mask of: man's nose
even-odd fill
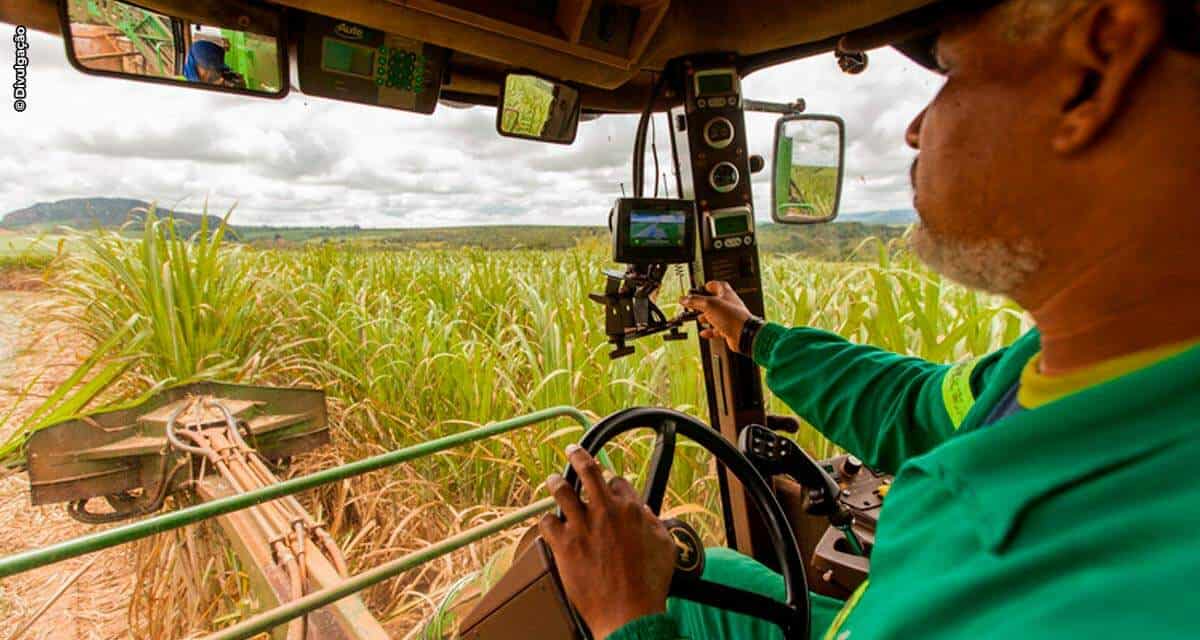
[[[910,123],[905,134],[905,141],[912,149],[919,149],[919,140],[920,132],[927,109],[922,109]]]

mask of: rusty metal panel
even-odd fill
[[[315,389],[279,388],[204,382],[168,389],[137,406],[99,413],[53,425],[32,435],[28,444],[27,466],[31,484],[31,500],[34,505],[81,500],[139,490],[145,495],[156,495],[160,490],[173,491],[176,486],[164,487],[167,469],[173,469],[181,454],[170,447],[165,436],[167,418],[180,404],[198,396],[210,396],[220,400],[245,427],[246,439],[268,459],[277,460],[312,450],[329,442],[328,420],[323,391]],[[180,483],[187,475],[181,474],[173,480]]]

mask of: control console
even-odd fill
[[[870,469],[854,456],[844,454],[817,463],[793,441],[760,425],[749,425],[739,437],[739,448],[764,476],[775,477],[774,488],[791,521],[803,554],[812,569],[808,575],[810,588],[819,593],[844,599],[867,578],[870,567],[870,553],[874,545],[878,515],[890,487],[891,477]]]
[[[303,20],[297,58],[300,89],[307,94],[430,114],[436,106],[449,53],[446,49],[350,22],[313,14],[302,14],[298,19]]]

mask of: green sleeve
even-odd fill
[[[667,614],[661,613],[642,617],[629,622],[608,636],[606,640],[676,640],[680,638],[677,625],[674,619]]]
[[[776,396],[827,437],[874,468],[894,474],[907,459],[925,453],[951,436],[972,404],[990,366],[998,360],[1002,351],[962,365],[943,365],[850,342],[833,333],[811,328],[787,328],[770,322],[759,331],[754,344],[754,360],[767,370],[767,385]]]

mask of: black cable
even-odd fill
[[[73,519],[82,523],[92,525],[107,524],[129,519],[156,512],[162,508],[169,490],[179,472],[188,466],[188,459],[178,461],[171,471],[165,474],[152,500],[148,503],[123,511],[119,508],[117,503],[124,503],[133,504],[136,498],[127,492],[102,497],[114,508],[114,512],[104,513],[91,512],[86,508],[90,499],[83,499],[70,502],[66,508],[67,514]]]
[[[653,161],[654,161],[654,196],[656,199],[659,195],[659,180],[660,168],[656,142],[656,119],[652,113],[650,120],[650,126],[649,131]]]
[[[644,162],[646,133],[655,101],[665,83],[666,75],[661,73],[653,84],[645,105],[640,117],[634,143],[633,172],[633,183],[634,197],[644,197]]]

